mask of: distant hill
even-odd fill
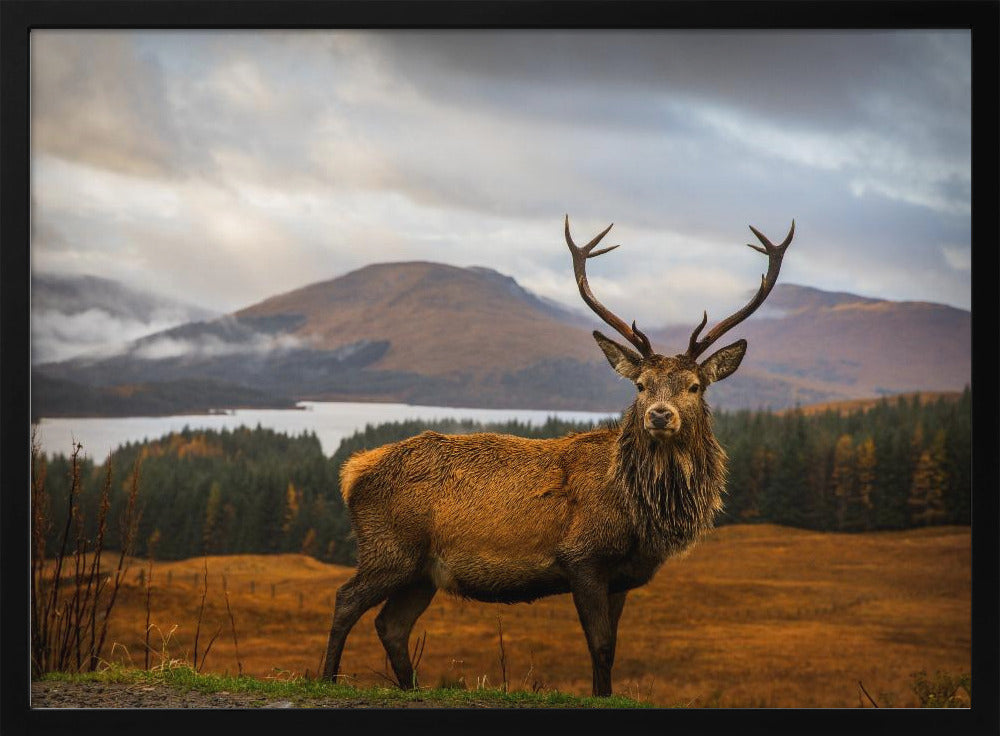
[[[179,324],[218,317],[217,313],[192,304],[132,288],[111,279],[87,275],[75,276],[34,273],[31,279],[31,322],[32,364],[71,358],[106,346],[110,334],[123,343]]]
[[[215,407],[246,408],[295,408],[295,401],[223,381],[191,379],[172,380],[143,384],[124,384],[113,386],[89,386],[36,373],[32,385],[32,422],[41,417],[66,416],[158,416],[181,413],[201,413]]]
[[[291,333],[318,349],[335,349],[362,340],[388,340],[389,348],[377,363],[380,369],[390,371],[413,371],[432,376],[471,374],[478,377],[525,369],[543,360],[568,358],[588,363],[600,356],[588,334],[587,323],[567,310],[552,306],[520,287],[514,279],[485,268],[460,268],[423,261],[370,265],[343,276],[271,298],[235,313],[236,319],[299,319]]]
[[[222,318],[191,322],[135,340],[116,356],[69,360],[36,367],[40,376],[92,386],[108,387],[184,380],[213,381],[230,391],[251,389],[280,399],[390,401],[434,405],[615,411],[629,403],[634,389],[611,370],[589,334],[595,327],[616,338],[612,331],[587,312],[574,312],[537,297],[506,276],[486,268],[462,268],[426,262],[373,264],[336,278],[277,295]],[[763,310],[722,339],[748,338],[751,347],[738,374],[710,388],[709,401],[718,408],[781,408],[919,390],[956,391],[969,382],[971,371],[971,313],[936,304],[886,301],[779,283]],[[669,355],[685,349],[692,326],[648,330],[655,349]]]
[[[942,392],[928,391],[897,394],[887,397],[852,399],[840,401],[820,403],[780,410],[774,413],[781,415],[794,411],[798,411],[807,416],[818,414],[830,411],[839,414],[848,414],[859,411],[867,411],[886,401],[890,404],[902,401],[912,402],[915,398],[921,406],[938,401],[942,401],[949,404],[957,403],[963,397],[963,392],[955,391],[946,391]]]
[[[943,305],[924,302],[894,302],[838,293],[829,293],[807,287],[779,284],[768,300],[771,318],[756,314],[735,330],[750,343],[745,364],[755,373],[781,379],[794,391],[815,392],[815,399],[799,403],[889,395],[903,392],[960,390],[971,381],[971,312]],[[684,346],[691,330],[674,328],[655,333],[663,341]]]
[[[843,292],[829,292],[810,287],[791,284],[779,284],[771,293],[762,309],[774,316],[778,312],[782,317],[813,310],[841,307],[845,305],[872,304],[882,301],[874,298],[860,296]]]

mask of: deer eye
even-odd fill
[[[644,391],[645,387],[644,386],[641,382],[637,382],[636,385],[638,391],[640,392]]]
[[[695,383],[694,385],[693,383],[689,389],[690,394],[691,393],[697,393],[700,387],[699,384]]]

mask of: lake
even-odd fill
[[[325,454],[330,455],[337,449],[342,438],[364,429],[365,425],[412,419],[469,419],[481,422],[503,422],[514,420],[540,426],[550,417],[568,421],[600,421],[616,414],[576,411],[462,408],[381,403],[323,402],[299,402],[299,409],[237,410],[223,414],[183,415],[152,417],[121,417],[41,418],[38,427],[38,437],[42,450],[50,454],[71,454],[73,440],[83,444],[82,453],[99,463],[103,462],[110,451],[125,443],[152,440],[185,428],[218,430],[260,426],[293,436],[311,431],[316,433]]]

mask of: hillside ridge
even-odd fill
[[[300,400],[392,401],[415,404],[514,408],[619,410],[631,400],[631,387],[610,370],[589,332],[596,327],[608,332],[593,315],[584,315],[538,297],[509,276],[484,266],[460,267],[424,261],[373,264],[261,300],[218,319],[191,322],[135,340],[117,355],[86,361],[76,359],[37,366],[38,375],[93,387],[183,380],[227,382],[241,389]],[[774,311],[749,318],[732,333],[751,344],[739,373],[710,389],[709,401],[718,408],[784,408],[827,401],[883,396],[901,392],[961,390],[971,377],[971,314],[957,308],[918,302],[892,302],[791,284],[778,284],[771,295]],[[666,354],[685,349],[692,325],[646,330],[655,346]]]

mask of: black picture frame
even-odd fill
[[[998,36],[1000,5],[995,0],[907,2],[739,0],[651,2],[628,0],[348,0],[343,2],[289,1],[35,1],[5,0],[0,6],[2,62],[2,167],[0,338],[2,511],[0,517],[3,568],[0,675],[2,734],[157,732],[210,732],[231,728],[268,731],[288,728],[345,732],[372,729],[413,733],[449,731],[512,733],[517,731],[682,732],[732,728],[741,732],[792,733],[877,733],[916,728],[934,733],[971,734],[1000,733],[998,666],[998,432],[997,366],[993,356],[998,336],[998,186]],[[34,710],[29,707],[28,558],[29,408],[29,35],[32,29],[53,28],[320,28],[755,28],[760,29],[971,28],[973,63],[973,464],[973,707],[966,710],[776,710],[526,711],[408,709],[396,711],[322,711]]]

